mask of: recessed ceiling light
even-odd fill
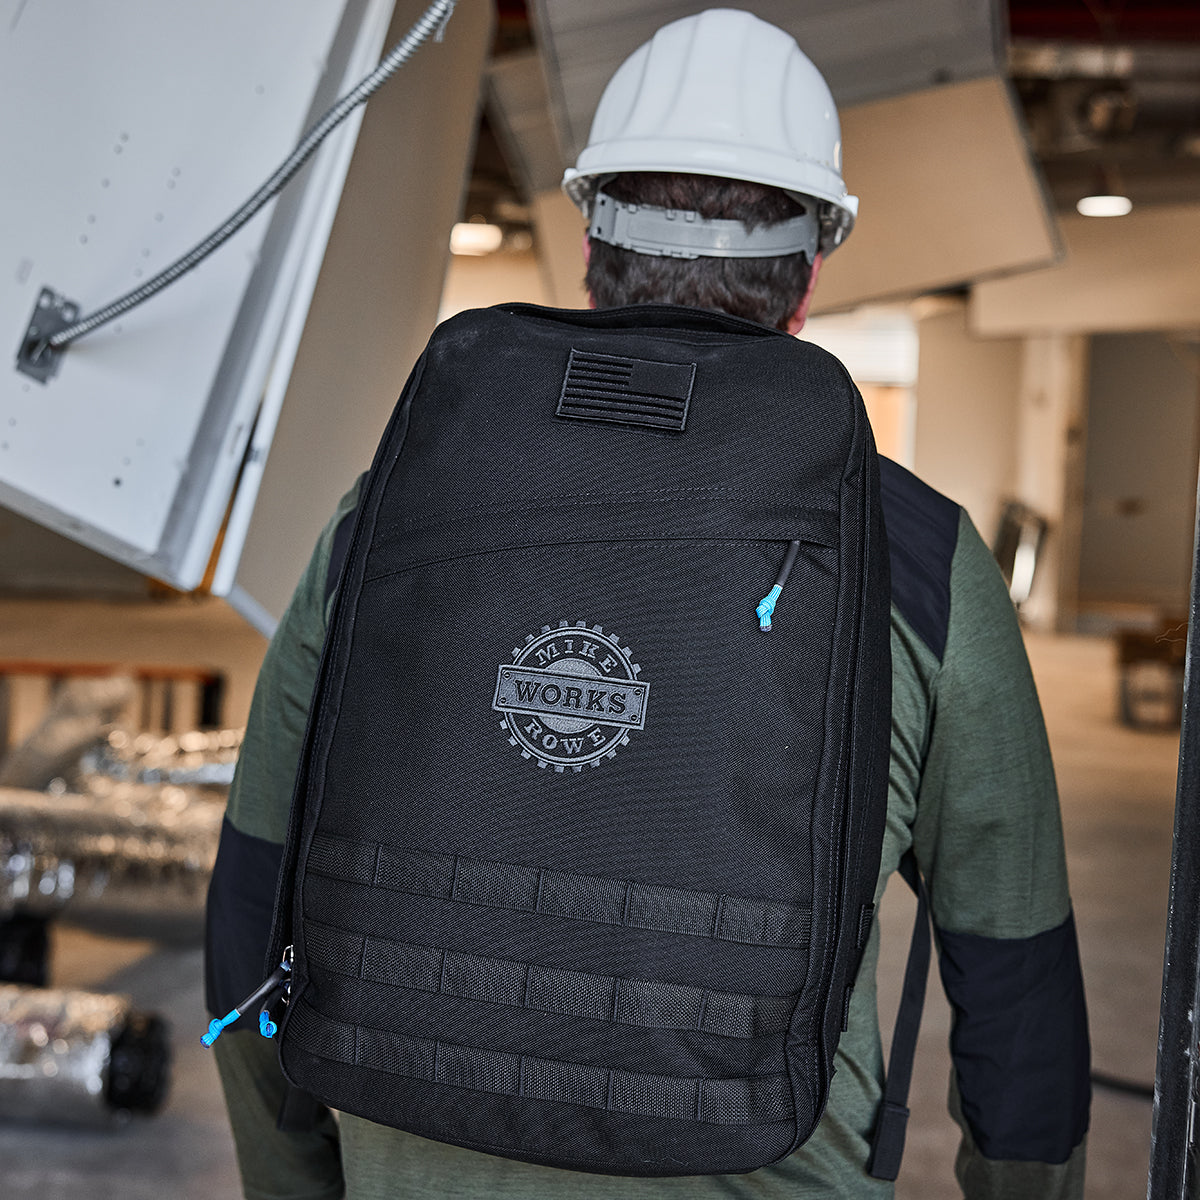
[[[481,256],[498,250],[503,242],[503,231],[500,226],[478,222],[461,222],[454,225],[451,232],[450,243],[451,252],[457,255]]]
[[[1132,210],[1132,202],[1127,196],[1110,194],[1097,194],[1083,197],[1077,202],[1076,209],[1082,215],[1092,217],[1113,217],[1127,215]]]

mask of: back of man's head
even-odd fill
[[[643,253],[615,245],[590,237],[586,285],[596,307],[661,302],[721,311],[785,330],[808,292],[812,265],[804,252],[751,258],[701,256],[689,259]],[[757,183],[702,175],[660,172],[636,172],[617,175],[604,183],[605,194],[627,204],[697,214],[708,220],[739,220],[748,231],[775,226],[803,214],[806,207],[780,189]]]

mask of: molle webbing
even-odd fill
[[[372,842],[317,835],[313,840],[307,864],[310,871],[343,881],[482,906],[533,912],[541,915],[724,940],[743,944],[788,947],[806,947],[811,933],[811,913],[808,908],[783,902],[723,895],[719,893],[658,886],[388,846]]]
[[[569,971],[358,934],[309,921],[305,926],[309,963],[354,978],[500,1005],[655,1029],[691,1030],[728,1037],[751,1038],[786,1031],[795,1002],[795,997],[760,997],[660,982]]]
[[[790,1079],[785,1073],[745,1078],[706,1079],[639,1073],[462,1046],[334,1021],[319,1014],[301,998],[289,1022],[289,1035],[307,1052],[324,1059],[429,1082],[534,1100],[548,1100],[614,1112],[720,1125],[762,1124],[793,1119]]]

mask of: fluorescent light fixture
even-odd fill
[[[461,222],[453,226],[450,238],[450,249],[453,254],[460,255],[481,256],[498,250],[503,242],[503,231],[500,226],[478,222]]]
[[[1077,210],[1082,216],[1097,217],[1110,217],[1127,215],[1132,209],[1132,201],[1127,197],[1122,195],[1102,194],[1084,196],[1076,203]]]

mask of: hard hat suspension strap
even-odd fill
[[[817,251],[820,229],[816,206],[811,204],[804,214],[773,225],[748,231],[741,220],[707,219],[693,211],[669,209],[649,205],[624,203],[599,190],[593,204],[588,236],[603,242],[645,255],[692,259],[700,257],[738,258],[765,258],[804,252],[811,264]]]

